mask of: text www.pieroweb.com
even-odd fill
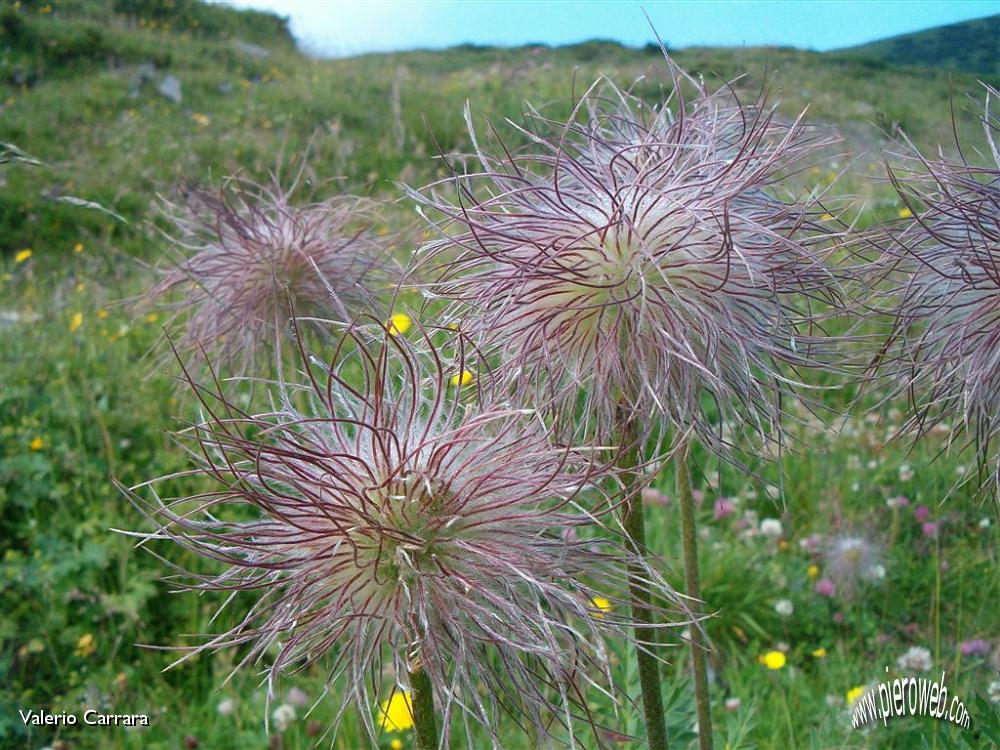
[[[909,716],[927,716],[945,720],[967,729],[970,725],[970,715],[957,695],[950,695],[945,683],[945,673],[942,671],[940,680],[932,680],[925,678],[903,677],[882,682],[859,697],[853,707],[852,726],[857,729],[880,720],[885,726],[891,718]]]

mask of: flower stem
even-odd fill
[[[409,674],[411,686],[412,713],[417,747],[421,750],[438,750],[438,737],[432,688],[430,680],[423,666],[418,664],[412,667]]]
[[[689,444],[685,443],[678,451],[675,458],[677,491],[682,517],[682,540],[685,574],[686,595],[695,600],[701,600],[700,580],[698,559],[695,508],[688,464]],[[705,642],[701,628],[696,624],[690,631],[691,654],[694,679],[699,743],[700,750],[712,750],[712,730],[710,702],[708,689]]]
[[[652,652],[656,644],[651,593],[646,582],[647,577],[640,561],[646,557],[644,509],[635,471],[628,471],[623,477],[624,490],[628,498],[624,506],[623,525],[631,548],[637,559],[629,564],[627,568],[637,661],[648,746],[652,750],[668,750],[668,745],[657,656]],[[626,420],[622,430],[623,445],[628,447],[624,453],[621,468],[631,470],[639,463],[639,450],[634,432]]]

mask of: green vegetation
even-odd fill
[[[525,100],[559,115],[597,75],[607,75],[655,101],[671,84],[658,53],[598,41],[566,48],[463,48],[317,61],[296,52],[283,23],[268,15],[180,2],[0,2],[0,141],[15,144],[43,165],[5,164],[0,179],[0,289],[3,387],[0,396],[0,581],[0,748],[182,748],[266,748],[264,692],[251,670],[220,688],[235,660],[233,651],[197,659],[164,673],[174,655],[137,646],[191,643],[183,634],[208,632],[219,597],[172,596],[161,563],[109,529],[138,528],[142,519],[109,482],[112,474],[127,485],[184,468],[187,458],[165,433],[193,411],[189,397],[177,391],[158,321],[117,303],[142,291],[164,244],[156,231],[156,196],[190,184],[209,185],[236,171],[261,179],[282,162],[287,174],[310,143],[305,195],[345,191],[398,199],[398,180],[417,185],[445,173],[437,154],[468,150],[462,108],[468,99],[477,123],[489,118],[513,144]],[[972,457],[932,439],[916,447],[885,440],[903,404],[851,417],[837,434],[819,430],[805,415],[799,436],[809,449],[763,471],[769,487],[783,485],[784,504],[734,470],[702,459],[693,479],[699,492],[703,589],[710,609],[720,612],[707,626],[715,646],[713,697],[720,748],[939,747],[990,747],[975,725],[988,726],[988,703],[976,704],[997,672],[1000,530],[994,512],[960,493],[939,506],[961,469],[973,470]],[[852,198],[862,224],[895,217],[901,206],[883,179],[885,138],[901,127],[923,148],[954,149],[953,125],[965,144],[982,144],[974,99],[983,98],[975,76],[870,59],[779,49],[697,49],[677,52],[680,65],[711,80],[742,78],[738,88],[753,97],[767,73],[782,114],[794,117],[809,103],[809,119],[843,135],[843,145],[802,178]],[[901,720],[860,733],[851,730],[845,695],[854,687],[877,682],[910,646],[925,646],[974,717],[971,733],[931,720]],[[886,580],[834,599],[817,595],[808,540],[813,533],[862,533],[878,546]],[[17,708],[79,711],[83,705],[150,714],[154,725],[145,729],[24,727]],[[672,748],[692,742],[693,702],[679,647],[666,673]],[[677,503],[649,504],[650,546],[670,560],[681,559]],[[272,747],[311,748],[332,716],[323,702],[307,719],[304,708]],[[594,711],[617,731],[604,737],[607,747],[639,748],[624,735],[641,731],[637,710],[619,712],[595,696]],[[324,673],[317,667],[285,681],[275,703],[293,686],[317,699]],[[361,747],[359,721],[349,715],[334,748]],[[958,644],[973,637],[991,640],[993,656],[962,656]],[[403,201],[387,214],[392,227],[406,227],[413,213]],[[128,221],[59,200],[65,195],[100,204]],[[758,657],[783,648],[787,665],[772,671]],[[182,84],[179,103],[158,91],[168,75]],[[781,519],[780,539],[757,532],[762,518]],[[937,534],[928,534],[913,512],[928,505]],[[735,497],[734,513],[715,519],[713,502]],[[382,745],[413,746],[410,734],[385,734]],[[530,747],[512,726],[509,750]],[[853,393],[835,393],[830,404],[846,408]],[[886,499],[907,495],[911,506],[887,508]],[[667,472],[656,483],[668,495],[674,479]],[[783,598],[793,603],[792,616],[774,610]],[[632,663],[622,645],[622,671]],[[985,80],[1000,84],[995,66]]]
[[[889,65],[927,66],[992,76],[1000,75],[1000,14],[989,17],[958,23],[894,37],[843,50],[843,54],[883,61]]]

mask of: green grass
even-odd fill
[[[3,531],[0,657],[0,747],[39,748],[59,740],[74,748],[179,748],[188,736],[213,749],[266,747],[263,694],[256,675],[244,672],[220,689],[234,654],[204,657],[164,673],[171,656],[136,644],[179,645],[184,633],[203,632],[218,599],[169,594],[160,563],[108,529],[141,527],[142,520],[109,481],[112,474],[128,485],[185,467],[185,458],[167,435],[193,407],[175,386],[158,321],[137,317],[117,302],[140,293],[150,279],[142,262],[158,259],[165,246],[154,228],[156,195],[190,183],[211,184],[236,170],[261,179],[283,159],[287,171],[311,142],[308,192],[320,196],[342,189],[394,200],[398,180],[418,185],[443,173],[436,155],[469,149],[461,108],[468,99],[479,124],[489,118],[515,143],[516,133],[503,119],[521,119],[525,100],[560,114],[597,74],[611,77],[654,99],[670,84],[658,53],[598,42],[566,48],[472,48],[317,61],[296,54],[279,24],[239,17],[175,16],[165,0],[160,14],[130,15],[128,4],[3,3],[0,7],[0,137],[43,161],[43,167],[7,165],[0,183],[0,288],[3,386],[0,395],[0,527]],[[903,720],[861,733],[852,731],[843,697],[852,687],[877,681],[909,645],[926,645],[952,691],[970,704],[996,675],[996,665],[959,656],[958,643],[977,636],[998,644],[998,526],[993,510],[960,493],[939,507],[940,499],[972,457],[957,451],[933,459],[941,446],[935,437],[916,447],[884,440],[896,414],[887,407],[877,423],[857,413],[839,435],[813,430],[800,434],[807,448],[762,471],[785,494],[773,501],[736,471],[702,460],[695,478],[706,499],[701,510],[703,576],[713,642],[714,698],[719,748],[950,747],[959,733],[940,722]],[[849,197],[863,224],[894,217],[900,206],[882,179],[884,135],[901,126],[923,148],[953,149],[953,124],[964,142],[979,144],[974,98],[983,95],[973,76],[785,49],[696,49],[677,52],[678,63],[717,82],[745,74],[740,90],[755,92],[766,71],[783,114],[793,117],[809,104],[809,118],[842,134],[844,155],[831,154],[802,179],[834,185],[834,195]],[[853,531],[881,545],[887,580],[844,600],[819,598],[806,571],[813,560],[798,544],[809,534]],[[69,710],[95,704],[152,714],[155,725],[140,732],[116,729],[25,730],[17,707]],[[681,650],[674,647],[666,676],[673,747],[688,747],[694,713]],[[651,547],[669,560],[680,559],[678,513],[673,504],[648,508]],[[747,511],[783,520],[786,545],[744,535],[732,522]],[[154,81],[129,94],[141,64],[181,79],[184,99],[177,105],[157,95]],[[942,531],[938,541],[925,539],[911,509],[891,511],[884,499],[900,494],[929,506]],[[309,720],[326,725],[334,702],[329,700],[284,733],[284,748],[310,747]],[[593,708],[621,733],[641,733],[636,712],[597,701]],[[357,718],[350,715],[333,747],[349,750],[362,746]],[[741,497],[736,517],[713,521],[711,504],[718,496]],[[317,697],[323,680],[318,668],[284,681]],[[770,672],[757,657],[787,644],[788,666]],[[67,195],[99,203],[129,221],[57,201]],[[271,55],[260,60],[239,51],[233,39],[266,45]],[[390,209],[388,223],[405,227],[413,212],[404,202]],[[777,599],[791,599],[796,613],[784,619],[773,610]],[[236,700],[235,713],[221,717],[215,708],[225,697]],[[628,681],[632,662],[621,647],[619,670]],[[512,729],[505,748],[531,747]],[[834,393],[829,405],[847,407],[850,394]],[[912,480],[899,478],[904,462],[915,468]],[[734,696],[743,704],[729,713],[722,704]],[[31,259],[17,264],[13,255],[29,247]],[[657,483],[666,492],[673,481],[667,470]]]
[[[950,69],[995,76],[1000,74],[1000,57],[997,52],[1000,41],[1000,14],[885,39],[843,50],[843,53],[882,61],[892,65],[909,65],[938,66]],[[983,10],[987,10],[989,5],[984,3]]]

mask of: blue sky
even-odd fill
[[[716,45],[736,46],[770,44],[824,50],[833,49],[943,24],[1000,13],[1000,0],[315,0],[221,0],[232,5],[272,10],[291,19],[292,31],[309,53],[331,56],[415,48],[439,48],[467,42],[485,44],[516,45],[532,42],[563,44],[594,38],[609,38],[638,47],[653,38],[642,12],[644,8],[669,46]]]

